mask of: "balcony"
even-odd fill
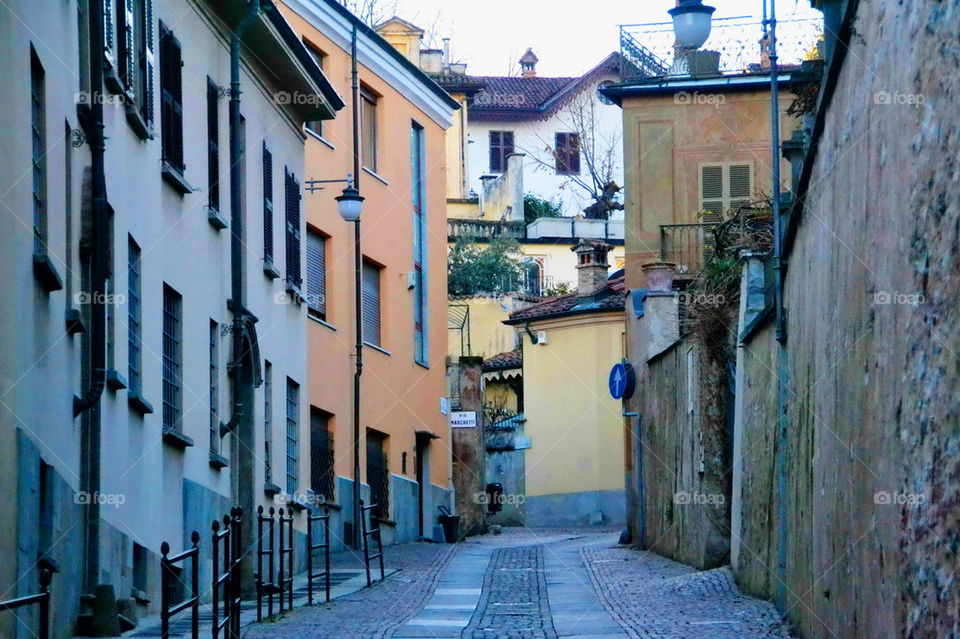
[[[506,238],[523,239],[525,235],[525,228],[523,222],[509,222],[489,220],[469,219],[448,219],[448,239],[452,241],[458,239],[467,239],[481,241],[489,241],[502,237]]]
[[[624,219],[601,220],[569,217],[542,217],[525,226],[523,222],[515,222],[472,219],[448,219],[448,240],[453,241],[460,239],[469,239],[483,242],[503,237],[531,241],[559,241],[567,240],[571,242],[581,239],[596,239],[621,243],[624,239]]]
[[[715,243],[714,231],[720,224],[715,222],[696,223],[665,225],[660,225],[660,260],[677,264],[678,278],[691,278],[700,272],[710,252],[714,249]]]

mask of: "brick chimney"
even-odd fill
[[[532,48],[528,48],[525,54],[521,57],[519,61],[522,73],[520,74],[525,78],[531,78],[536,77],[536,65],[539,60],[537,56],[533,53]]]
[[[578,281],[577,294],[579,298],[591,298],[603,292],[608,287],[608,273],[609,265],[607,259],[608,252],[614,247],[603,242],[581,239],[577,245],[571,249],[577,254],[577,261]]]

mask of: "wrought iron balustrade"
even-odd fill
[[[696,223],[665,225],[660,226],[660,260],[677,264],[679,276],[695,275],[700,272],[715,243],[713,231],[719,224],[714,222]]]

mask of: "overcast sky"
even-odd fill
[[[675,5],[675,0],[591,0],[585,3],[572,0],[398,0],[398,15],[439,36],[450,36],[453,59],[468,62],[468,73],[478,75],[505,75],[517,68],[517,61],[527,47],[532,47],[539,58],[538,74],[551,76],[575,76],[591,68],[609,53],[618,49],[618,25],[669,21],[667,10]],[[753,15],[760,19],[764,0],[706,0],[705,4],[716,6],[715,18]],[[810,8],[810,0],[778,0],[777,17],[785,18],[798,13],[807,16],[820,14]],[[428,44],[440,48],[443,44],[438,41]]]

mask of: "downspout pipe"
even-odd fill
[[[230,420],[221,427],[221,437],[237,428],[244,414],[244,407],[239,387],[243,354],[244,320],[247,314],[243,291],[243,213],[241,204],[242,192],[241,188],[242,172],[241,156],[240,71],[240,55],[243,37],[262,11],[260,0],[251,0],[249,11],[240,21],[232,33],[230,47],[230,68],[231,80],[229,108],[230,198],[231,224],[231,296],[230,303],[232,314],[232,360],[229,367],[233,374],[233,382],[231,386],[231,401],[232,407]]]
[[[73,414],[75,418],[88,410],[81,428],[81,488],[88,494],[96,494],[100,491],[101,418],[99,400],[105,386],[106,350],[105,292],[110,244],[108,210],[104,162],[105,146],[103,107],[101,99],[95,99],[103,92],[103,2],[90,2],[90,91],[95,97],[91,102],[91,119],[88,139],[91,155],[91,178],[93,229],[91,236],[91,294],[90,369],[89,386],[83,396],[74,399]],[[95,499],[84,510],[84,586],[88,593],[93,593],[100,580],[100,511]]]
[[[355,291],[355,370],[353,380],[353,452],[354,496],[353,503],[354,519],[353,542],[356,549],[363,541],[360,537],[362,514],[360,504],[361,478],[360,469],[361,410],[363,337],[362,316],[362,264],[360,219],[354,223]],[[352,32],[351,47],[352,132],[353,136],[353,167],[352,186],[359,191],[361,166],[359,132],[359,91],[357,49],[357,27],[354,21]]]

